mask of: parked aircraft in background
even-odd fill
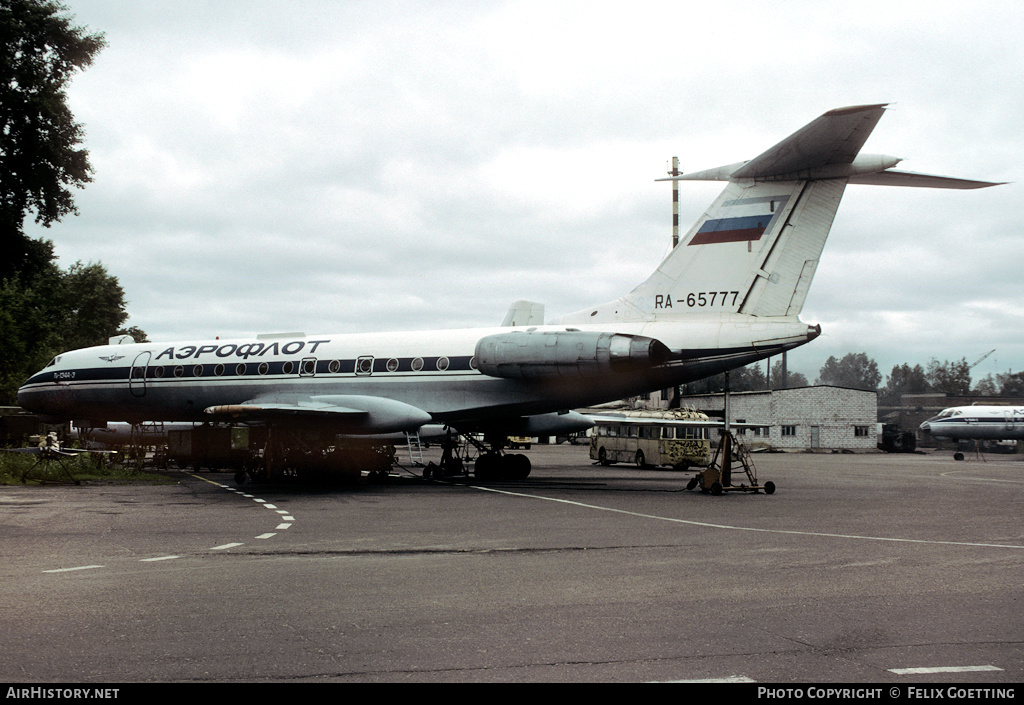
[[[858,154],[885,110],[883,103],[830,110],[751,161],[671,178],[727,181],[724,191],[646,281],[618,300],[586,308],[545,324],[541,305],[517,301],[500,327],[429,331],[308,335],[294,333],[233,340],[207,340],[103,346],[62,353],[20,387],[18,398],[22,407],[49,418],[106,421],[213,421],[267,425],[275,438],[291,434],[295,447],[311,448],[310,433],[318,431],[321,450],[333,445],[336,436],[413,432],[428,423],[443,424],[464,434],[484,434],[488,448],[477,460],[478,475],[501,478],[507,466],[522,477],[522,461],[500,453],[509,436],[563,435],[591,426],[589,419],[570,410],[673,387],[774,356],[815,339],[821,329],[798,318],[847,183],[979,189],[992,183],[892,171],[899,158]]]
[[[920,430],[930,434],[936,439],[988,441],[1024,440],[1024,406],[975,405],[948,408],[920,424]],[[954,456],[958,461],[963,459],[963,453],[957,452]]]
[[[103,427],[90,427],[80,428],[74,425],[71,430],[71,436],[87,448],[118,448],[130,445],[165,445],[168,441],[168,434],[172,431],[185,431],[192,430],[196,424],[188,422],[143,424],[118,421],[108,423]]]

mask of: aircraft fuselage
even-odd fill
[[[481,372],[475,356],[479,340],[491,335],[522,335],[530,343],[547,333],[606,331],[608,325],[540,326],[360,334],[262,336],[258,338],[99,346],[65,353],[27,381],[17,394],[22,407],[46,417],[103,421],[212,421],[208,409],[236,405],[255,399],[280,401],[326,395],[357,395],[394,400],[423,410],[435,421],[454,424],[462,420],[550,413],[658,390],[756,361],[809,341],[819,332],[794,318],[761,318],[732,314],[682,316],[673,321],[620,323],[615,330],[660,341],[672,352],[672,358],[659,364],[637,364],[611,372],[580,367],[560,368],[548,375],[506,379]]]
[[[1005,440],[1024,439],[1024,406],[979,406],[952,407],[925,421],[920,426],[921,430],[931,434],[935,438],[955,440]]]

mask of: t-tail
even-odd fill
[[[694,314],[744,314],[756,317],[796,317],[802,309],[828,235],[847,184],[861,184],[973,189],[997,184],[892,170],[901,159],[883,155],[859,155],[860,150],[882,115],[887,104],[876,104],[835,109],[827,112],[753,160],[659,180],[719,180],[729,184],[649,278],[621,299],[579,311],[559,320],[566,323],[661,321]]]

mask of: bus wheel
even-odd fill
[[[645,468],[645,458],[644,454],[641,450],[637,450],[635,458],[636,466],[639,468]]]
[[[598,459],[600,465],[605,466],[611,465],[608,459],[606,449],[602,447],[599,450],[599,455]]]

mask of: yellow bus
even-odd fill
[[[687,424],[686,422],[709,422],[709,416],[692,408],[659,411],[616,411],[592,416],[595,422],[590,448],[590,458],[605,466],[619,462],[635,463],[637,467],[668,466],[678,470],[685,470],[692,466],[707,466],[710,459],[709,428]]]

